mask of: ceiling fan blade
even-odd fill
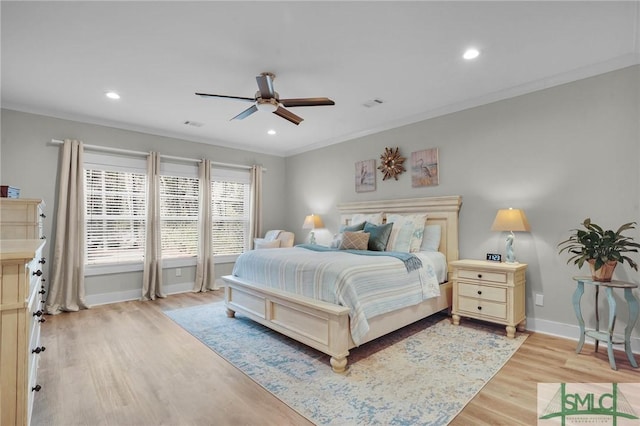
[[[273,113],[287,120],[296,125],[299,125],[303,120],[304,119],[291,112],[279,106]]]
[[[326,105],[328,106],[335,105],[334,101],[328,98],[324,97],[320,97],[318,98],[309,98],[287,99],[281,99],[280,102],[283,105],[287,107],[317,106],[321,106]]]
[[[263,73],[260,75],[255,77],[258,85],[261,98],[266,99],[270,99],[275,97],[275,94],[273,86],[273,75],[269,73]]]
[[[203,97],[207,97],[226,98],[233,99],[251,102],[255,102],[255,98],[242,97],[225,95],[208,94],[204,93],[194,93],[197,95]]]
[[[258,111],[258,109],[256,105],[255,104],[243,111],[239,114],[234,117],[230,120],[241,120]]]

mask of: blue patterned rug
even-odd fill
[[[348,371],[344,374],[332,373],[328,356],[279,334],[238,314],[235,319],[226,317],[224,306],[222,302],[164,312],[174,321],[296,411],[318,425],[447,425],[497,372],[519,348],[526,338],[526,334],[518,333],[516,339],[507,339],[502,327],[485,326],[464,320],[460,326],[453,326],[447,317],[439,314],[423,320],[350,351]]]

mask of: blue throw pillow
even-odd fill
[[[364,227],[364,232],[370,234],[368,245],[368,250],[375,251],[385,251],[388,241],[390,235],[392,230],[393,223],[389,223],[384,225],[375,225],[369,222],[365,222]]]
[[[362,222],[360,223],[349,225],[342,225],[339,231],[341,233],[346,231],[349,232],[353,232],[362,231],[364,228],[366,222]]]

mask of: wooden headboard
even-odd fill
[[[427,213],[427,225],[437,224],[441,226],[441,239],[439,249],[446,257],[447,262],[458,260],[458,221],[462,200],[462,196],[443,196],[441,197],[432,197],[405,199],[370,201],[341,203],[337,207],[341,216],[340,223],[348,226],[353,213],[383,213],[383,219],[389,213],[401,214],[406,213]]]

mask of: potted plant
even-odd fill
[[[587,218],[581,223],[585,229],[573,229],[574,233],[566,240],[558,244],[561,253],[566,252],[572,255],[566,263],[573,261],[580,269],[585,261],[589,263],[593,280],[604,282],[610,282],[617,263],[627,262],[634,270],[638,271],[638,264],[624,253],[637,252],[640,244],[633,241],[631,237],[621,235],[626,230],[635,229],[636,222],[626,223],[619,227],[617,231],[605,230]]]

